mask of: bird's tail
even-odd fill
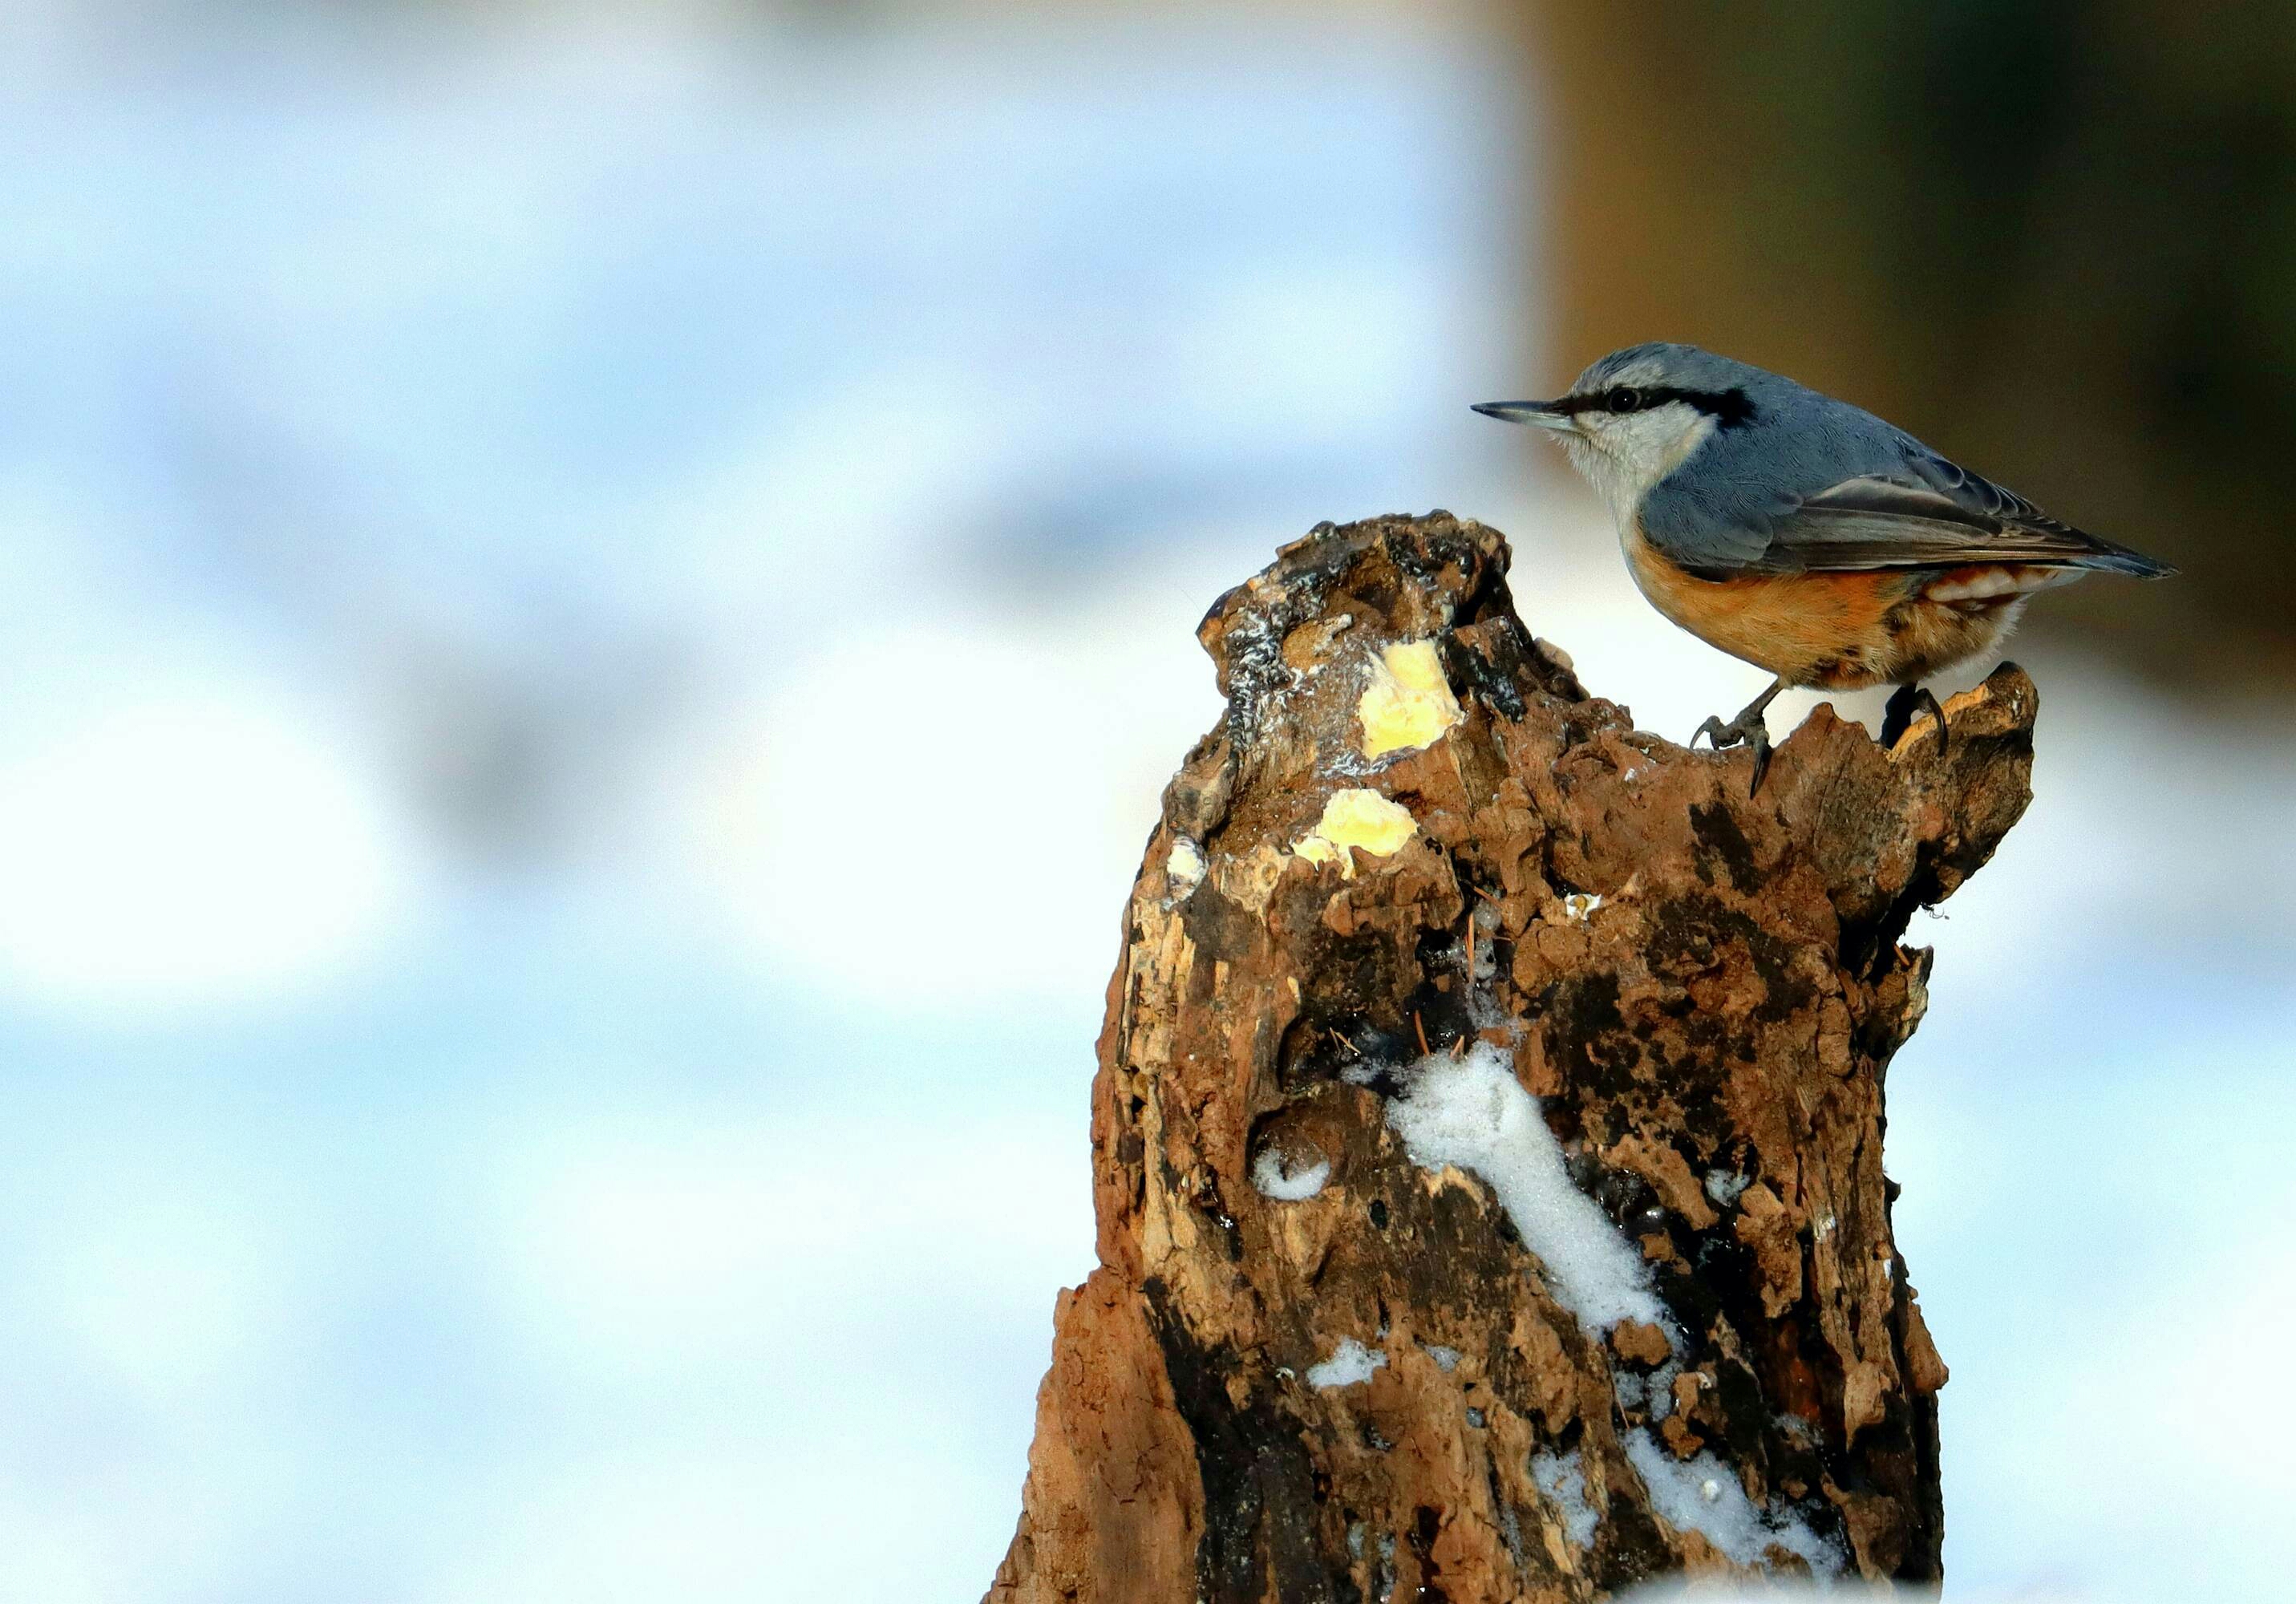
[[[2085,569],[2109,572],[2143,578],[2152,579],[2172,577],[2179,571],[2176,568],[2131,549],[2092,537],[2098,548],[2092,552],[2085,553],[2076,564]]]

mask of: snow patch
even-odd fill
[[[1388,1360],[1383,1352],[1368,1348],[1350,1337],[1341,1340],[1331,1357],[1308,1369],[1306,1379],[1311,1386],[1319,1389],[1332,1389],[1366,1382]]]
[[[1192,893],[1202,880],[1207,872],[1206,860],[1195,841],[1182,835],[1175,840],[1167,860],[1167,876],[1172,891],[1177,896],[1184,897]]]
[[[1439,1345],[1428,1345],[1426,1351],[1441,1371],[1447,1374],[1455,1371],[1462,1357],[1460,1351],[1455,1348]]]
[[[1324,1187],[1332,1170],[1330,1161],[1318,1155],[1313,1162],[1296,1168],[1290,1167],[1284,1156],[1272,1146],[1260,1151],[1251,1168],[1251,1181],[1256,1191],[1271,1199],[1291,1202],[1302,1201],[1316,1196]]]
[[[1600,1518],[1587,1496],[1583,1467],[1578,1452],[1575,1449],[1561,1453],[1545,1450],[1530,1457],[1529,1469],[1537,1485],[1562,1515],[1565,1532],[1575,1547],[1584,1550],[1592,1543]]]
[[[1673,1387],[1675,1381],[1683,1371],[1679,1359],[1669,1358],[1645,1379],[1645,1392],[1643,1403],[1652,1422],[1661,1421],[1672,1413],[1675,1404]]]
[[[1505,1016],[1489,993],[1480,988],[1480,982],[1496,978],[1497,972],[1496,938],[1501,927],[1496,907],[1486,901],[1477,901],[1470,916],[1468,935],[1463,944],[1468,951],[1461,955],[1462,968],[1472,987],[1470,995],[1471,1011],[1489,1014],[1493,1023],[1503,1021]]]
[[[1508,1052],[1491,1043],[1480,1042],[1462,1059],[1440,1052],[1422,1060],[1406,1074],[1406,1090],[1388,1104],[1388,1117],[1414,1163],[1432,1171],[1452,1165],[1472,1172],[1493,1189],[1527,1247],[1540,1258],[1554,1295],[1587,1328],[1605,1331],[1627,1318],[1658,1325],[1673,1336],[1674,1324],[1654,1291],[1644,1259],[1595,1203],[1572,1185],[1562,1149],[1543,1118],[1538,1101],[1516,1081]]]
[[[1734,1471],[1706,1451],[1687,1461],[1678,1461],[1645,1430],[1625,1435],[1625,1450],[1649,1492],[1652,1508],[1678,1531],[1698,1531],[1735,1564],[1768,1568],[1770,1549],[1779,1549],[1801,1558],[1819,1577],[1832,1577],[1842,1572],[1846,1558],[1833,1543],[1819,1537],[1791,1507],[1775,1500],[1768,1510],[1758,1510],[1746,1494]]]
[[[1703,1190],[1711,1200],[1725,1209],[1732,1207],[1751,1183],[1751,1177],[1718,1169],[1708,1173],[1703,1181]]]

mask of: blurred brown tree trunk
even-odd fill
[[[2255,0],[2197,10],[2147,0],[2110,7],[1942,5],[1900,0],[1843,6],[1722,6],[1663,0],[1611,6],[1537,0],[1485,13],[1520,70],[1530,233],[1524,242],[1542,371],[1522,374],[1521,394],[1546,394],[1603,351],[1649,340],[1690,340],[1776,370],[1874,411],[2070,520],[2176,561],[2186,570],[2174,587],[2085,585],[2035,611],[2032,630],[2073,634],[2172,691],[2256,692],[2262,679],[2296,676],[2296,571],[2280,559],[2291,538],[2281,449],[2296,423],[2296,364],[2258,356],[2296,348],[2296,284],[2288,246],[2296,217],[2296,7]]]
[[[1746,754],[1695,754],[1638,731],[1517,620],[1496,532],[1441,514],[1319,529],[1220,602],[1201,628],[1230,706],[1173,782],[1130,902],[1092,1092],[1099,1268],[1061,1300],[1018,1530],[988,1597],[997,1602],[1591,1599],[1652,1574],[1730,1566],[1933,1579],[1941,1540],[1934,1394],[1946,1379],[1893,1244],[1882,1150],[1883,1072],[1922,1015],[1930,954],[1898,945],[1908,919],[1981,865],[2027,804],[2035,692],[2013,667],[1949,706],[1950,741],[1923,722],[1890,752],[1821,708],[1781,749],[1757,798]]]

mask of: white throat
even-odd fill
[[[1621,536],[1633,528],[1642,502],[1650,490],[1667,478],[1716,431],[1713,417],[1677,402],[1649,412],[1605,420],[1592,435],[1565,435],[1562,443],[1573,465],[1603,499]]]

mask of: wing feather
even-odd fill
[[[2149,576],[2170,571],[2152,560],[2051,518],[2021,498],[1956,468],[1950,488],[1871,475],[1853,476],[1805,498],[1773,520],[1756,572],[1808,572],[1947,568],[1985,563],[2016,563],[2112,570]]]
[[[1757,413],[1740,428],[1711,430],[1688,457],[1643,495],[1636,513],[1643,536],[1674,562],[1700,577],[1885,569],[1943,569],[1992,563],[2110,570],[2149,577],[2174,572],[2166,565],[2064,523],[2014,493],[1962,468],[1914,438],[1860,409],[1775,379],[1759,394]]]

